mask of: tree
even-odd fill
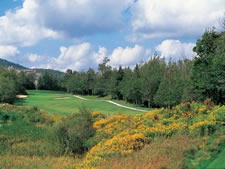
[[[46,70],[40,78],[39,77],[38,84],[38,89],[43,90],[59,90],[61,89],[61,85],[60,84],[61,78],[60,78],[56,76],[55,76],[49,72],[47,71]]]
[[[111,89],[110,91],[110,89],[112,80],[112,76],[113,72],[112,71],[112,67],[106,64],[110,61],[107,57],[105,59],[104,57],[103,63],[99,64],[98,70],[100,71],[97,74],[96,82],[96,86],[94,92],[97,95],[101,96],[105,96],[109,94],[110,94]]]
[[[96,76],[95,71],[91,68],[90,67],[87,73],[87,84],[88,88],[87,91],[88,89],[88,94],[91,95],[92,95],[96,84]]]
[[[154,55],[148,63],[145,63],[141,68],[141,75],[143,79],[142,89],[144,97],[144,102],[146,106],[150,107],[154,105],[154,103],[153,98],[159,87],[161,80],[162,80],[166,65],[165,64],[164,60],[160,59],[160,57],[156,55]]]
[[[195,96],[195,99],[202,101],[203,101],[207,98],[211,98],[216,104],[222,103],[223,104],[224,103],[225,83],[224,81],[225,77],[225,49],[224,45],[225,39],[225,34],[224,32],[220,33],[215,32],[215,28],[207,30],[203,35],[202,38],[198,40],[194,49],[194,50],[198,55],[199,56],[194,59],[194,61],[191,78],[192,82],[192,88],[194,92]]]
[[[165,107],[171,107],[177,104],[179,104],[182,98],[183,94],[184,87],[183,82],[181,76],[181,72],[180,74],[179,68],[176,63],[169,62],[165,72],[164,76],[156,93],[154,97],[154,101],[157,105]]]
[[[132,70],[128,67],[124,69],[124,75],[123,79],[120,84],[120,91],[123,96],[123,99],[127,101],[129,100],[129,90],[130,92],[133,76],[132,78],[133,74]]]
[[[127,86],[123,86],[126,87],[127,87],[127,99],[128,101],[133,103],[137,105],[142,104],[143,93],[142,92],[142,79],[140,75],[139,65],[137,64],[134,69],[134,70],[130,76]]]
[[[9,71],[5,69],[1,69],[0,67],[0,102],[13,103],[16,97],[17,90],[16,86],[16,82],[14,78],[14,76],[16,76],[15,72]]]
[[[120,90],[121,86],[121,83],[124,77],[124,72],[121,66],[120,65],[118,70],[115,69],[113,75],[111,88],[111,92],[112,98],[118,99],[121,100],[123,99],[123,96]]]
[[[33,73],[26,74],[25,72],[21,71],[17,76],[16,83],[18,87],[18,89],[16,90],[18,90],[20,94],[26,94],[26,91],[24,90],[31,90],[35,89],[35,83],[34,85],[35,78],[35,74]]]
[[[90,112],[85,108],[81,108],[78,112],[68,116],[67,118],[62,119],[62,121],[58,123],[51,127],[47,133],[47,137],[53,150],[53,153],[59,155],[63,155],[67,153],[70,154],[70,153],[77,154],[82,154],[88,150],[87,142],[89,138],[93,137],[95,133],[95,130],[93,126],[93,119]]]
[[[220,21],[220,25],[223,26],[221,27],[225,29],[225,14],[224,12],[224,16]]]

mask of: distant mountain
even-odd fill
[[[2,59],[0,59],[0,67],[13,67],[15,69],[20,69],[18,70],[25,69],[29,69],[21,65],[13,63],[9,61]]]
[[[15,63],[2,59],[0,59],[0,67],[4,67],[8,68],[9,67],[13,67],[14,69],[23,70],[34,70],[38,73],[41,73],[42,75],[46,72],[52,75],[52,76],[61,77],[62,77],[66,74],[62,72],[57,70],[49,69],[43,69],[37,68],[31,69]]]
[[[44,69],[43,69],[36,68],[31,70],[35,70],[37,73],[41,73],[42,75],[46,72],[52,75],[53,76],[59,77],[63,77],[65,74],[66,73],[57,70],[49,69]]]

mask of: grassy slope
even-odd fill
[[[225,148],[218,156],[206,169],[225,169]]]
[[[62,157],[58,158],[51,156],[44,156],[46,147],[45,146],[43,138],[46,128],[39,127],[32,123],[28,123],[27,117],[32,111],[26,111],[25,108],[8,105],[11,109],[6,106],[0,105],[0,109],[2,112],[7,110],[9,116],[12,117],[7,123],[3,123],[3,117],[0,121],[0,168],[11,168],[18,169],[33,168],[31,169],[39,168],[43,169],[52,168],[71,168],[78,164],[83,162],[69,157]],[[181,135],[181,140],[175,137],[169,138],[165,137],[164,144],[163,144],[155,139],[141,151],[130,155],[126,158],[119,158],[112,156],[112,160],[103,165],[104,169],[108,167],[117,169],[121,168],[125,169],[126,168],[132,169],[132,167],[144,169],[145,168],[152,168],[156,169],[169,168],[180,168],[182,159],[190,157],[194,162],[199,161],[199,157],[203,160],[208,158],[210,156],[204,156],[204,152],[198,156],[198,153],[194,160],[193,158],[191,150],[189,156],[184,156],[180,149],[184,148],[184,152],[186,152],[186,148],[194,149],[188,146],[193,146],[200,147],[202,144],[202,138],[197,141],[190,137],[185,137],[185,135]],[[115,131],[114,128],[118,130],[118,134],[128,129],[132,131],[130,127],[130,122],[135,121],[135,119],[130,120],[123,116],[120,118],[114,118],[115,121],[105,119],[105,124],[104,131],[110,132],[111,131]],[[68,94],[56,92],[42,91],[39,94],[35,93],[41,91],[30,91],[30,97],[35,96],[44,103],[50,97],[53,101],[55,97],[69,97],[74,101],[79,100]],[[205,165],[204,169],[224,169],[225,150],[221,148],[222,151],[209,163]],[[208,141],[204,143],[206,152],[209,153],[208,151],[217,152],[218,148],[210,145],[224,143],[218,140],[225,140],[223,139],[211,141],[215,139],[205,139]],[[166,113],[170,113],[172,112],[164,110],[164,116],[158,116],[159,119],[155,121],[153,119],[152,124],[163,123],[165,126],[165,119],[171,118],[179,123],[179,119],[175,119],[166,115]],[[143,120],[148,120],[155,117],[148,113],[142,116]],[[204,113],[197,113],[193,118],[198,119],[207,115]],[[223,115],[225,109],[215,112],[208,108],[207,111],[209,116],[211,111],[219,115],[217,112],[222,112],[219,114]],[[223,136],[224,130],[220,130],[219,135],[211,136],[210,137],[220,138],[218,136]],[[127,139],[132,138],[116,135],[119,137],[112,137],[117,138],[121,137],[124,143],[123,137]],[[11,154],[7,154],[4,152],[6,148],[10,150]],[[178,106],[176,110],[180,110],[182,106]],[[204,106],[195,109],[198,110],[202,109]],[[134,130],[137,126],[136,125],[132,125]],[[58,101],[70,101],[68,100],[55,100]],[[146,125],[150,124],[144,121],[145,126]],[[120,148],[122,150],[124,144],[122,144]],[[112,146],[110,150],[116,150]],[[115,146],[118,142],[119,143],[117,139],[116,144],[111,144]],[[183,117],[178,116],[182,121]],[[140,128],[138,132],[143,132]],[[98,149],[104,152],[102,148]],[[37,154],[41,156],[32,156]],[[113,118],[113,116],[111,116],[107,118]],[[221,118],[216,116],[219,120]],[[128,144],[133,143],[129,141]],[[95,100],[94,96],[92,101]],[[223,127],[218,125],[217,127]],[[108,137],[111,134],[107,134]],[[195,168],[201,168],[200,166]],[[111,128],[114,130],[109,130]],[[208,147],[208,142],[210,143]],[[7,147],[4,146],[5,143]],[[179,167],[174,167],[175,165]],[[150,167],[151,165],[155,166]]]
[[[47,130],[46,124],[42,124],[42,127],[38,127],[39,123],[35,123],[29,122],[27,115],[31,113],[27,109],[19,108],[11,106],[6,106],[0,105],[0,169],[50,169],[72,169],[73,167],[78,161],[77,159],[70,157],[64,157],[46,156],[46,147],[47,147],[45,139],[45,134]],[[9,119],[5,122],[2,120],[4,115],[8,115]]]
[[[18,105],[31,106],[36,106],[41,109],[45,110],[48,114],[65,115],[78,111],[79,107],[84,106],[93,111],[105,113],[103,114],[114,114],[123,113],[133,115],[140,113],[140,112],[118,107],[109,103],[104,102],[101,98],[93,97],[88,97],[86,98],[91,99],[87,101],[76,98],[71,95],[62,92],[48,91],[28,91],[29,97],[26,99],[22,100],[18,100],[16,104]],[[65,97],[70,98],[65,100],[61,99],[54,99],[57,98],[62,98]],[[130,104],[129,104],[125,104],[132,107],[134,106]]]

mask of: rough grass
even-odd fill
[[[36,106],[41,109],[45,111],[49,114],[55,114],[61,116],[70,114],[78,111],[80,107],[84,106],[92,111],[96,112],[100,112],[106,114],[115,114],[122,113],[131,115],[140,114],[141,112],[131,110],[124,108],[118,107],[102,100],[109,98],[100,98],[93,96],[87,96],[88,100],[89,101],[79,99],[72,96],[63,92],[47,91],[28,91],[29,96],[25,99],[21,99],[17,100],[16,104],[18,105],[29,106],[31,107]],[[138,108],[134,105],[126,103],[126,107],[127,106]],[[58,98],[68,98],[66,99],[56,99]],[[124,101],[120,103],[124,104]],[[142,109],[144,108],[139,108]]]
[[[197,103],[193,103],[188,107],[189,103],[179,105],[172,109],[157,109],[145,114],[134,116],[129,116],[122,114],[107,116],[97,112],[92,113],[95,120],[94,126],[96,129],[96,135],[88,141],[88,146],[92,147],[86,155],[84,159],[79,159],[71,158],[70,154],[56,158],[56,153],[52,153],[50,143],[44,137],[45,132],[51,124],[51,117],[46,114],[35,107],[31,108],[27,108],[22,106],[4,105],[0,105],[0,168],[20,169],[31,168],[29,169],[66,168],[82,168],[125,169],[192,169],[196,168],[201,169],[223,169],[225,136],[224,135],[224,114],[225,106],[208,107]],[[57,100],[53,98],[71,97],[76,100],[75,98],[64,93],[56,93],[53,97],[51,93],[52,100]],[[8,115],[7,119],[5,115]],[[213,133],[211,129],[214,129]]]
[[[184,135],[176,135],[171,138],[161,137],[154,140],[151,144],[144,147],[141,151],[135,152],[127,157],[123,157],[113,158],[106,161],[100,165],[100,169],[179,169],[182,167],[184,159],[185,159],[184,154],[187,151],[197,149],[197,148],[199,144],[199,140],[197,139],[191,139]]]
[[[71,169],[77,164],[75,163],[79,163],[79,160],[76,159],[71,157],[58,157],[60,158],[50,156],[48,157],[36,157],[20,156],[10,155],[6,155],[4,156],[0,156],[0,168],[3,169]]]

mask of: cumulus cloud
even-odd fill
[[[36,43],[40,40],[46,38],[58,38],[60,35],[56,32],[40,24],[39,19],[39,14],[37,13],[38,5],[35,0],[25,0],[23,4],[23,7],[14,11],[10,11],[6,12],[5,16],[1,16],[0,19],[0,44],[12,44],[22,46],[30,46]]]
[[[5,46],[0,45],[0,58],[7,59],[9,59],[19,54],[19,50],[14,46],[5,45]]]
[[[120,47],[116,48],[109,57],[110,61],[110,65],[114,66],[112,67],[117,67],[121,65],[122,66],[133,66],[138,63],[144,59],[146,59],[147,55],[151,54],[149,50],[146,50],[142,47],[138,45],[135,45],[133,48],[129,47],[124,48]]]
[[[58,69],[62,70],[71,69],[79,71],[83,71],[89,69],[87,68],[92,67],[96,68],[96,65],[103,60],[107,52],[105,48],[100,47],[98,52],[94,52],[91,46],[91,44],[87,43],[81,43],[83,44],[75,45],[71,46],[67,48],[68,47],[61,47],[60,49],[61,53],[59,57],[55,58],[53,58],[50,64],[51,64],[52,68],[56,67]]]
[[[131,9],[133,17],[131,23],[134,35],[130,36],[130,40],[136,41],[139,39],[164,38],[179,37],[197,36],[203,33],[207,27],[210,28],[214,26],[220,29],[219,23],[219,19],[223,16],[225,9],[225,5],[224,0],[187,0],[189,1],[173,0],[164,1],[156,0],[138,0],[132,7]]]
[[[29,54],[25,56],[28,60],[29,62],[33,63],[38,62],[42,59],[45,59],[41,56],[36,54],[30,53],[32,54]]]
[[[111,54],[109,54],[106,48],[100,46],[98,50],[94,50],[90,43],[82,43],[80,44],[74,45],[67,47],[63,47],[65,46],[60,47],[60,55],[57,57],[42,56],[35,54],[29,54],[24,56],[23,60],[25,65],[33,68],[35,67],[51,69],[55,69],[63,71],[70,69],[78,71],[87,71],[89,67],[93,68],[97,71],[98,65],[102,62],[105,57],[107,57],[111,60],[109,64],[114,68],[118,68],[121,64],[121,66],[133,66],[143,60],[147,58],[150,53],[150,50],[146,50],[142,47],[136,44],[133,48],[131,47],[127,47],[125,48],[119,47],[113,50]]]
[[[40,11],[40,16],[43,22],[46,26],[55,30],[62,31],[69,35],[76,36],[80,36],[85,35],[102,32],[107,32],[116,30],[120,28],[122,24],[123,13],[129,6],[134,0],[124,0],[120,1],[112,0],[36,0],[38,3],[38,7],[37,11]]]
[[[24,0],[22,8],[17,8],[17,9],[8,11],[5,15],[0,17],[0,44],[12,44],[22,46],[29,46],[33,45],[39,41],[43,39],[50,38],[56,39],[64,37],[67,35],[71,38],[75,38],[96,33],[114,31],[120,29],[122,25],[123,11],[127,9],[132,0],[115,1],[115,0],[69,0]]]
[[[54,69],[58,70],[65,71],[68,69],[70,69],[78,71],[85,71],[90,67],[97,69],[98,64],[102,62],[105,57],[107,56],[107,52],[106,48],[102,47],[99,47],[99,49],[96,53],[93,49],[90,43],[82,43],[77,45],[73,45],[68,47],[61,46],[59,50],[60,50],[60,55],[57,57],[44,56],[36,54],[31,53],[24,56],[23,57],[23,64],[26,66],[34,68],[36,67],[41,68]]]
[[[156,47],[156,51],[160,52],[161,56],[167,59],[173,59],[171,60],[175,61],[186,59],[190,59],[197,54],[194,51],[193,53],[193,49],[195,45],[194,43],[183,43],[178,40],[166,40],[161,43],[161,44]]]

